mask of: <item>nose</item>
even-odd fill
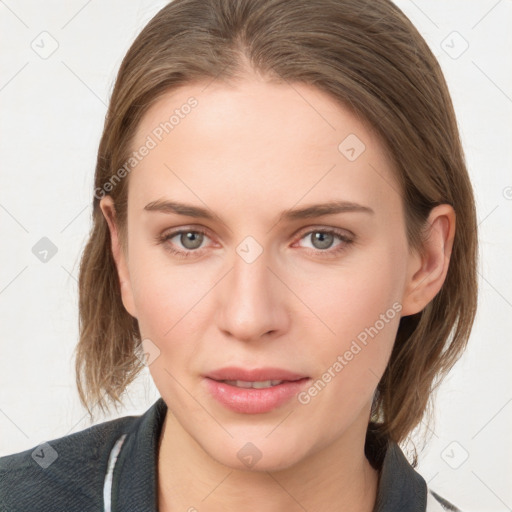
[[[265,250],[253,261],[244,257],[243,253],[234,255],[232,268],[222,281],[220,290],[217,314],[217,325],[224,334],[244,342],[256,341],[262,339],[275,338],[285,332],[289,324],[289,315],[286,302],[287,298],[286,287],[278,276],[279,271],[270,259]]]

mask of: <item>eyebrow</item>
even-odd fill
[[[361,212],[371,214],[376,213],[370,207],[347,201],[330,201],[325,203],[311,205],[299,208],[284,210],[280,215],[279,220],[297,220],[349,212]],[[176,201],[162,200],[158,200],[148,203],[143,210],[150,212],[172,213],[190,217],[214,220],[216,216],[205,208],[187,204]]]

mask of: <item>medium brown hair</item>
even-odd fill
[[[109,192],[115,204],[116,220],[122,244],[126,248],[127,193],[130,175],[119,180],[119,171],[131,157],[133,137],[144,113],[164,93],[193,82],[217,80],[227,83],[243,77],[248,65],[270,81],[311,84],[347,108],[378,133],[394,167],[404,206],[406,229],[410,249],[421,250],[428,214],[434,206],[445,203],[452,205],[458,220],[448,272],[441,290],[422,312],[401,318],[390,361],[378,386],[372,410],[371,425],[381,434],[400,443],[419,424],[428,408],[434,389],[463,352],[469,338],[477,307],[477,231],[475,205],[451,100],[440,66],[419,32],[390,0],[323,0],[175,0],[157,13],[132,44],[120,67],[110,101],[97,157],[92,229],[81,260],[79,280],[79,340],[76,356],[76,376],[80,399],[87,408],[121,403],[122,393],[143,367],[138,357],[141,341],[137,321],[123,307],[107,223],[98,204],[102,196]]]

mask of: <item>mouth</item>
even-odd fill
[[[223,382],[229,385],[241,388],[250,389],[248,388],[259,389],[264,389],[277,386],[285,382],[294,382],[296,381],[277,380],[255,381],[230,380],[223,380],[217,382]]]
[[[226,408],[238,413],[249,414],[259,414],[271,411],[286,404],[304,388],[311,379],[306,376],[281,369],[268,368],[249,370],[230,367],[211,372],[205,376],[204,383],[210,396]]]

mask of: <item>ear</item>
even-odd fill
[[[408,271],[402,303],[403,308],[401,313],[402,317],[421,312],[434,298],[440,290],[445,280],[448,270],[455,232],[456,217],[454,209],[449,204],[442,204],[432,209],[427,222],[427,239],[421,251],[415,252],[409,256]]]
[[[130,315],[137,318],[136,310],[133,298],[133,293],[128,266],[127,257],[120,243],[116,217],[115,206],[111,196],[107,195],[100,200],[100,207],[108,224],[111,238],[111,247],[117,270],[120,286],[122,301],[125,308]]]

